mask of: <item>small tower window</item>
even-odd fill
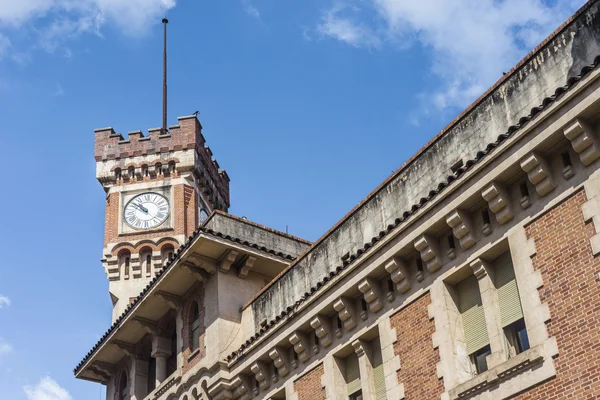
[[[127,377],[125,372],[123,372],[120,379],[119,384],[119,390],[118,399],[121,400],[128,400],[129,396],[128,395],[128,390],[127,385],[128,387]]]
[[[151,274],[151,266],[152,268],[151,261],[151,256],[149,253],[146,257],[146,270],[147,274]]]
[[[190,326],[190,341],[191,339],[190,348],[193,352],[194,351],[199,348],[200,328],[200,321],[199,308],[197,302],[193,302],[192,309],[192,318]]]

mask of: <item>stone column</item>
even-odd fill
[[[501,326],[499,300],[496,288],[494,284],[494,270],[493,266],[484,260],[478,258],[469,265],[473,270],[474,274],[477,278],[483,307],[490,344],[491,353],[487,358],[488,370],[500,364],[507,359],[504,342],[504,334]]]
[[[360,375],[362,394],[362,400],[375,400],[375,386],[372,362],[372,351],[371,344],[363,340],[359,339],[352,343],[358,358]]]
[[[152,343],[152,357],[156,359],[156,388],[167,378],[167,359],[171,354],[171,339],[157,336],[154,336]]]

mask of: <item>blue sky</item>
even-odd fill
[[[150,0],[3,0],[0,4],[0,144],[4,179],[0,191],[0,253],[0,398],[5,399],[45,400],[102,399],[102,386],[73,379],[72,370],[109,326],[111,307],[104,273],[99,261],[103,242],[104,193],[94,174],[93,128],[110,126],[122,133],[161,125],[161,16],[169,16],[169,124],[176,124],[176,117],[199,111],[206,139],[219,163],[231,175],[231,213],[259,222],[314,241],[564,20],[583,4],[583,0],[419,0],[230,0],[226,1]]]

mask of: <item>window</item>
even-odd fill
[[[472,363],[474,364],[477,374],[480,374],[488,370],[487,360],[487,356],[491,354],[491,349],[489,345],[488,345],[473,353],[471,356]]]
[[[174,248],[172,244],[167,244],[162,247],[161,252],[161,257],[163,265],[164,267],[168,261],[172,260],[174,252]]]
[[[190,341],[191,339],[190,350],[194,351],[199,348],[200,326],[199,309],[198,305],[195,301],[192,306],[192,313],[191,330]]]
[[[361,384],[358,357],[354,352],[345,358],[345,373],[344,375],[346,383],[347,388],[347,392],[350,399],[362,399]]]
[[[487,370],[487,364],[485,358],[489,352],[489,338],[487,330],[484,311],[477,279],[474,275],[471,275],[457,285],[458,299],[458,308],[461,315],[463,326],[465,344],[467,353],[470,357],[473,369],[477,374]],[[486,347],[488,352],[486,355]]]
[[[507,252],[496,259],[494,263],[495,273],[495,286],[497,290],[499,302],[501,325],[504,333],[507,357],[509,358],[529,349],[529,343],[515,275],[510,254]]]
[[[385,376],[383,366],[381,347],[380,340],[378,337],[371,342],[372,352],[372,362],[373,374],[375,390],[375,400],[387,400],[387,395],[385,383]]]
[[[146,272],[147,274],[151,274],[151,266],[152,268],[151,260],[151,256],[149,253],[146,257]]]
[[[130,258],[131,254],[128,250],[124,250],[119,253],[118,257],[120,269],[124,279],[128,279],[130,274]]]
[[[125,372],[123,372],[120,379],[119,384],[118,399],[121,400],[126,400],[129,398],[128,394],[127,381],[127,377]]]

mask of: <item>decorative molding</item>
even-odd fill
[[[132,320],[140,325],[144,330],[147,333],[155,336],[159,334],[159,328],[158,323],[157,321],[153,321],[145,318],[139,317],[138,318],[137,316],[132,318]]]
[[[539,196],[543,197],[550,193],[556,186],[552,178],[550,168],[548,164],[538,153],[532,152],[527,155],[520,163],[522,169],[527,173],[529,181],[534,185]]]
[[[476,241],[473,232],[471,220],[469,215],[465,212],[456,208],[451,214],[446,217],[446,223],[452,228],[454,236],[459,240],[459,243],[463,249],[467,249],[475,245]]]
[[[252,268],[257,258],[253,256],[247,256],[244,261],[242,266],[240,268],[238,275],[239,277],[243,278],[247,277],[247,276],[249,272]]]
[[[199,267],[206,271],[209,275],[216,271],[216,261],[197,252],[192,252],[186,259],[186,261],[191,262],[195,266]]]
[[[239,251],[233,249],[229,249],[222,255],[218,261],[219,267],[220,272],[228,273],[232,265],[235,261],[237,256],[239,255]]]
[[[182,268],[186,269],[200,282],[205,282],[209,279],[209,274],[203,269],[190,262],[186,261],[185,261],[181,264]]]
[[[268,355],[273,361],[276,369],[279,376],[282,377],[286,376],[290,371],[289,366],[289,362],[286,349],[281,348],[277,347],[270,351]],[[277,379],[274,377],[274,381]]]
[[[383,308],[383,294],[380,282],[372,278],[367,278],[360,282],[359,281],[358,288],[364,295],[364,298],[368,305],[371,312],[375,313],[379,311]]]
[[[353,329],[357,326],[357,315],[354,302],[352,300],[345,297],[340,297],[335,303],[334,301],[333,307],[338,313],[340,319],[343,323],[345,329],[349,331]]]
[[[310,322],[311,327],[315,330],[315,335],[319,338],[320,344],[324,346],[324,347],[328,347],[332,343],[331,324],[327,317],[322,316],[318,316],[314,317]]]
[[[155,293],[155,297],[156,296],[160,298],[172,309],[178,311],[182,310],[183,306],[183,301],[182,297],[169,293],[165,291],[160,290]]]
[[[250,368],[259,384],[259,387],[264,390],[268,388],[270,384],[268,377],[268,367],[264,362],[260,361],[256,361],[256,362],[252,364]]]
[[[302,362],[306,362],[310,357],[308,349],[308,341],[305,334],[302,332],[297,331],[289,337],[289,341],[293,346],[294,352],[298,355],[298,359]]]
[[[251,382],[249,377],[245,375],[239,375],[235,377],[231,383],[231,386],[233,390],[233,398],[235,399],[246,400],[250,398],[251,388]]]
[[[352,345],[356,354],[359,358],[367,354],[370,354],[370,344],[362,339],[358,339],[354,341],[353,340]]]
[[[439,244],[435,237],[424,234],[417,239],[414,243],[415,249],[420,252],[421,258],[429,272],[433,273],[441,268],[442,264],[439,249]]]
[[[394,257],[386,263],[384,268],[390,275],[390,279],[394,282],[396,290],[400,293],[404,293],[408,292],[411,288],[411,284],[408,278],[408,270],[406,266],[402,260],[398,257]]]
[[[499,224],[504,224],[513,219],[514,215],[511,208],[510,199],[507,192],[503,186],[496,181],[482,191],[481,194],[484,200],[488,202],[489,209],[494,213]]]
[[[135,344],[129,343],[119,340],[115,340],[117,339],[111,341],[111,345],[112,344],[116,346],[120,349],[128,356],[132,356],[136,354],[135,348]]]
[[[577,118],[562,129],[566,138],[570,141],[573,148],[578,154],[582,163],[586,166],[590,165],[595,161],[600,158],[600,147],[597,141],[594,128],[582,119]]]
[[[469,264],[469,266],[473,271],[475,277],[479,280],[487,276],[486,262],[480,258],[477,258]]]

